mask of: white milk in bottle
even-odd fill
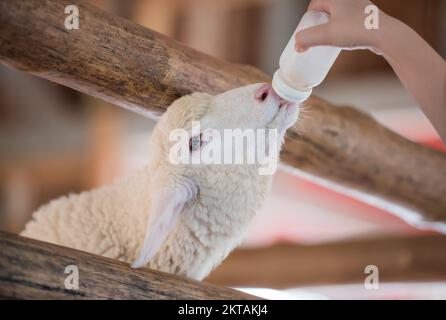
[[[292,102],[300,103],[307,99],[311,94],[312,88],[320,84],[324,79],[340,53],[341,49],[329,46],[318,46],[310,48],[304,52],[297,52],[295,49],[295,33],[311,27],[329,22],[329,15],[321,11],[314,11],[310,10],[305,13],[288,43],[286,47],[281,55],[279,63],[280,68],[274,73],[272,84],[274,91],[285,100]]]

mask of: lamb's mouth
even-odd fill
[[[296,106],[297,108],[296,103],[290,102],[285,100],[281,100],[279,104],[279,109],[284,108],[286,108]]]
[[[298,106],[296,103],[285,101],[287,100],[282,100],[279,102],[279,106],[276,113],[267,126],[268,127],[270,128],[276,126],[280,127],[280,129],[286,129],[293,124],[295,120],[292,119],[293,115],[297,118],[295,114],[296,111],[298,114]],[[292,122],[291,124],[289,123]]]

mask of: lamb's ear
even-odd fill
[[[179,216],[184,206],[187,202],[192,200],[196,193],[194,190],[193,186],[176,185],[176,186],[163,187],[161,190],[157,190],[152,196],[152,200],[149,217],[147,224],[144,241],[138,258],[133,262],[132,267],[137,268],[141,267],[148,263],[159,250],[169,234],[175,226]]]

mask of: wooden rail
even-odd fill
[[[203,282],[199,282],[145,268],[133,270],[125,263],[76,250],[42,242],[3,232],[0,232],[0,298],[47,299],[258,299],[238,291],[217,286],[247,286],[281,288],[323,284],[333,284],[363,282],[365,277],[364,268],[368,265],[376,265],[379,269],[379,281],[384,282],[407,281],[446,281],[446,257],[443,253],[446,246],[446,236],[426,236],[414,238],[404,237],[349,241],[311,246],[279,245],[262,249],[243,249],[237,250]],[[73,290],[65,288],[65,279],[70,275],[65,273],[65,268],[70,265],[76,265],[79,271],[79,289]]]
[[[18,299],[258,299],[258,298],[238,291],[187,279],[145,268],[141,269],[132,269],[128,264],[114,260],[71,249],[26,238],[0,231],[0,298]],[[65,273],[65,268],[70,265],[77,266],[79,274],[78,289],[66,289],[65,280],[72,272]]]
[[[414,238],[408,237],[397,237],[377,239],[368,239],[306,246],[302,245],[283,244],[261,249],[240,249],[233,252],[205,281],[220,285],[242,287],[256,286],[272,288],[286,288],[316,285],[355,283],[363,282],[368,274],[363,273],[367,265],[375,265],[379,269],[379,282],[414,281],[446,281],[446,275],[446,236],[423,236]]]
[[[0,59],[3,63],[105,100],[133,111],[152,117],[161,114],[172,101],[182,95],[195,91],[220,92],[235,87],[257,82],[271,81],[267,75],[251,67],[231,64],[198,52],[160,34],[104,12],[81,1],[49,0],[1,0],[0,5]],[[335,107],[315,96],[307,102],[306,114],[289,134],[292,138],[287,141],[282,156],[283,162],[305,173],[388,200],[409,209],[415,216],[403,215],[410,222],[433,221],[446,222],[446,155],[407,140],[380,125],[368,115],[349,107]],[[80,30],[68,30],[64,28],[65,15],[64,9],[67,4],[76,4],[80,12]]]

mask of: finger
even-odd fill
[[[302,52],[311,47],[321,45],[332,45],[333,41],[331,37],[330,27],[330,23],[326,23],[328,24],[324,24],[309,28],[297,33],[295,39],[296,40],[295,47],[298,52]]]
[[[308,10],[324,11],[328,13],[330,13],[331,12],[332,0],[312,0],[309,5],[308,8]]]

